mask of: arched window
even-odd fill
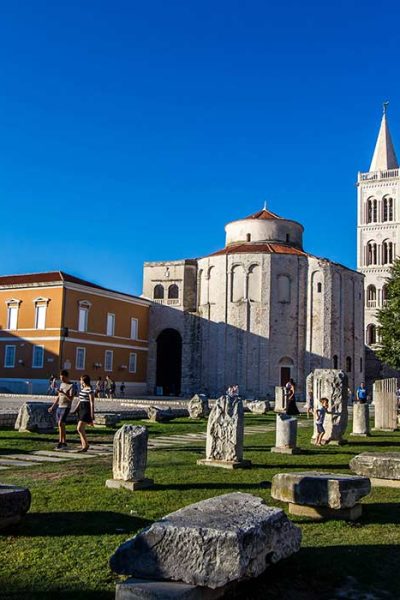
[[[384,197],[383,200],[383,221],[393,221],[393,198],[389,197]]]
[[[250,301],[261,301],[261,270],[259,265],[255,264],[250,266],[248,273],[248,284],[247,282],[248,287],[247,296]]]
[[[377,222],[377,200],[374,198],[369,198],[367,201],[367,223],[376,222]]]
[[[156,299],[164,299],[164,289],[163,285],[159,284],[157,284],[154,288],[153,294],[153,298]]]
[[[338,357],[339,356],[335,355],[333,357],[333,367],[334,369],[338,369]]]
[[[318,282],[320,283],[317,283],[317,292],[320,293],[322,292],[322,283]]]
[[[377,263],[377,244],[373,241],[371,241],[367,243],[366,256],[367,265],[376,265]]]
[[[382,288],[382,305],[385,306],[387,305],[388,299],[388,287],[385,283]]]
[[[244,295],[244,281],[245,283],[243,267],[242,265],[236,265],[232,268],[231,275],[231,302],[237,302],[243,299]]]
[[[367,327],[367,344],[370,345],[376,344],[377,339],[377,335],[376,326],[373,324],[369,324]]]
[[[179,297],[179,289],[178,285],[174,284],[173,284],[169,286],[168,291],[168,299],[178,299]]]
[[[252,234],[248,233],[246,235],[246,241],[249,242],[251,241],[251,235]]]
[[[392,264],[393,262],[393,243],[387,240],[385,240],[382,245],[382,264]]]
[[[351,357],[346,357],[346,372],[349,372],[349,374],[352,370],[352,361]]]
[[[367,289],[366,299],[366,303],[368,308],[375,308],[376,306],[377,295],[376,292],[376,287],[373,285],[369,285]]]

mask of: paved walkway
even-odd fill
[[[11,454],[0,454],[0,470],[31,467],[47,463],[62,463],[68,461],[77,461],[86,460],[100,456],[112,456],[113,449],[111,444],[91,444],[87,453],[77,453],[75,448],[61,451],[51,450],[40,450],[27,453]],[[148,440],[148,449],[153,450],[186,446],[189,444],[204,443],[206,439],[206,432],[201,432],[197,433],[178,434],[157,436]],[[254,425],[249,427],[245,427],[245,435],[249,435],[260,434],[270,432],[275,430],[275,423],[267,425]],[[298,427],[303,428],[312,426],[313,421],[311,419],[298,422]]]

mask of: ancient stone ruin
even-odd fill
[[[276,414],[276,438],[275,447],[271,448],[271,452],[290,454],[295,454],[300,452],[296,445],[297,443],[297,418],[284,414]]]
[[[369,406],[367,403],[363,404],[356,401],[353,405],[353,429],[351,435],[354,436],[370,436],[369,415]]]
[[[343,370],[329,369],[316,369],[308,375],[306,384],[308,391],[312,390],[314,401],[314,410],[320,406],[319,400],[324,397],[328,399],[328,412],[325,417],[324,426],[325,430],[324,443],[339,444],[343,442],[343,435],[346,429],[348,420],[348,411],[347,407],[348,395],[348,379],[346,374]],[[312,439],[315,440],[317,436],[317,430],[314,422],[314,430]]]
[[[400,452],[365,452],[354,457],[350,462],[350,466],[351,470],[359,475],[369,477],[373,486],[390,487],[400,488]]]
[[[174,419],[176,415],[173,412],[170,407],[166,408],[162,408],[155,406],[151,406],[147,408],[147,415],[149,420],[155,422],[167,422]]]
[[[237,397],[233,398],[226,396],[221,396],[216,402],[209,416],[207,428],[206,455],[206,459],[197,461],[198,464],[228,468],[232,468],[249,467],[251,463],[243,460],[244,417],[243,405],[241,400]]]
[[[19,522],[28,511],[31,503],[31,494],[29,489],[12,485],[0,485],[0,529],[2,529],[15,524]]]
[[[298,551],[301,543],[301,530],[292,524],[281,509],[268,507],[262,499],[249,494],[236,492],[204,500],[173,512],[121,545],[110,558],[110,567],[115,573],[151,580],[179,581],[194,586],[205,586],[213,589],[223,587],[231,582],[260,575],[266,568]]]
[[[396,378],[387,378],[389,379],[377,380],[373,386],[373,398],[375,409],[375,429],[385,431],[393,431],[397,429],[397,397],[396,399],[397,382]]]
[[[275,499],[289,503],[289,514],[311,517],[315,520],[328,519],[335,519],[354,520],[360,517],[362,513],[362,507],[359,500],[369,494],[371,490],[370,480],[366,477],[350,475],[334,474],[315,472],[280,473],[274,476],[272,480],[271,496]]]
[[[258,414],[262,415],[267,414],[270,410],[270,405],[268,401],[269,400],[257,400],[255,401],[248,401],[245,403],[245,407],[251,412],[254,414]]]
[[[53,432],[56,424],[55,419],[55,413],[49,413],[48,410],[51,404],[43,402],[25,402],[19,410],[17,419],[15,423],[15,429],[19,431],[26,431],[42,433],[49,433]]]
[[[275,389],[275,400],[274,411],[277,412],[285,412],[286,408],[286,398],[285,391],[284,387],[280,386],[276,386]]]
[[[106,487],[115,488],[123,487],[132,491],[147,488],[153,486],[153,480],[145,478],[145,471],[147,463],[147,449],[148,435],[146,427],[129,425],[123,425],[116,433],[114,437],[113,448],[113,479],[106,481]]]
[[[189,417],[193,419],[199,419],[208,417],[210,412],[208,400],[208,396],[201,394],[195,394],[191,399],[188,406],[189,413]]]

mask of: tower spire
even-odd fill
[[[387,107],[389,103],[388,101],[383,103],[383,114],[379,132],[369,172],[380,171],[384,171],[392,169],[396,169],[399,167],[396,155],[390,133],[387,121]]]

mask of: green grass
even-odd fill
[[[304,450],[304,454],[291,456],[269,453],[274,441],[274,432],[245,436],[245,458],[252,460],[253,469],[232,471],[196,466],[196,460],[204,455],[204,443],[150,451],[147,473],[156,483],[154,488],[133,493],[105,488],[105,480],[111,476],[111,457],[44,465],[0,473],[2,482],[28,486],[32,493],[32,507],[21,524],[4,532],[0,539],[0,588],[2,597],[39,599],[68,598],[113,598],[118,577],[109,570],[108,559],[116,546],[152,521],[185,505],[213,496],[234,491],[248,492],[263,497],[268,504],[287,508],[270,497],[270,483],[273,475],[284,470],[305,470],[316,469],[346,473],[351,456],[367,450],[397,451],[400,433],[375,433],[371,439],[348,438],[351,442],[345,446],[316,448],[309,443],[311,429],[299,428],[299,446]],[[399,596],[397,570],[400,558],[400,514],[399,507],[400,489],[376,488],[364,502],[364,515],[358,523],[334,522],[314,523],[302,518],[291,519],[303,530],[302,549],[298,554],[269,569],[256,583],[242,583],[234,594],[234,598],[334,598],[334,591],[345,583],[356,587],[354,598],[361,598],[363,590],[373,589],[376,598],[395,598]],[[0,434],[0,454],[54,448],[55,437],[48,435],[21,434],[10,430],[2,430]],[[192,422],[187,419],[179,419],[167,424],[146,423],[152,436],[190,432],[205,431],[205,422]],[[92,441],[111,444],[114,431],[110,429],[88,430]],[[274,423],[273,414],[263,417],[246,414],[246,424]],[[72,426],[69,441],[79,442]]]

